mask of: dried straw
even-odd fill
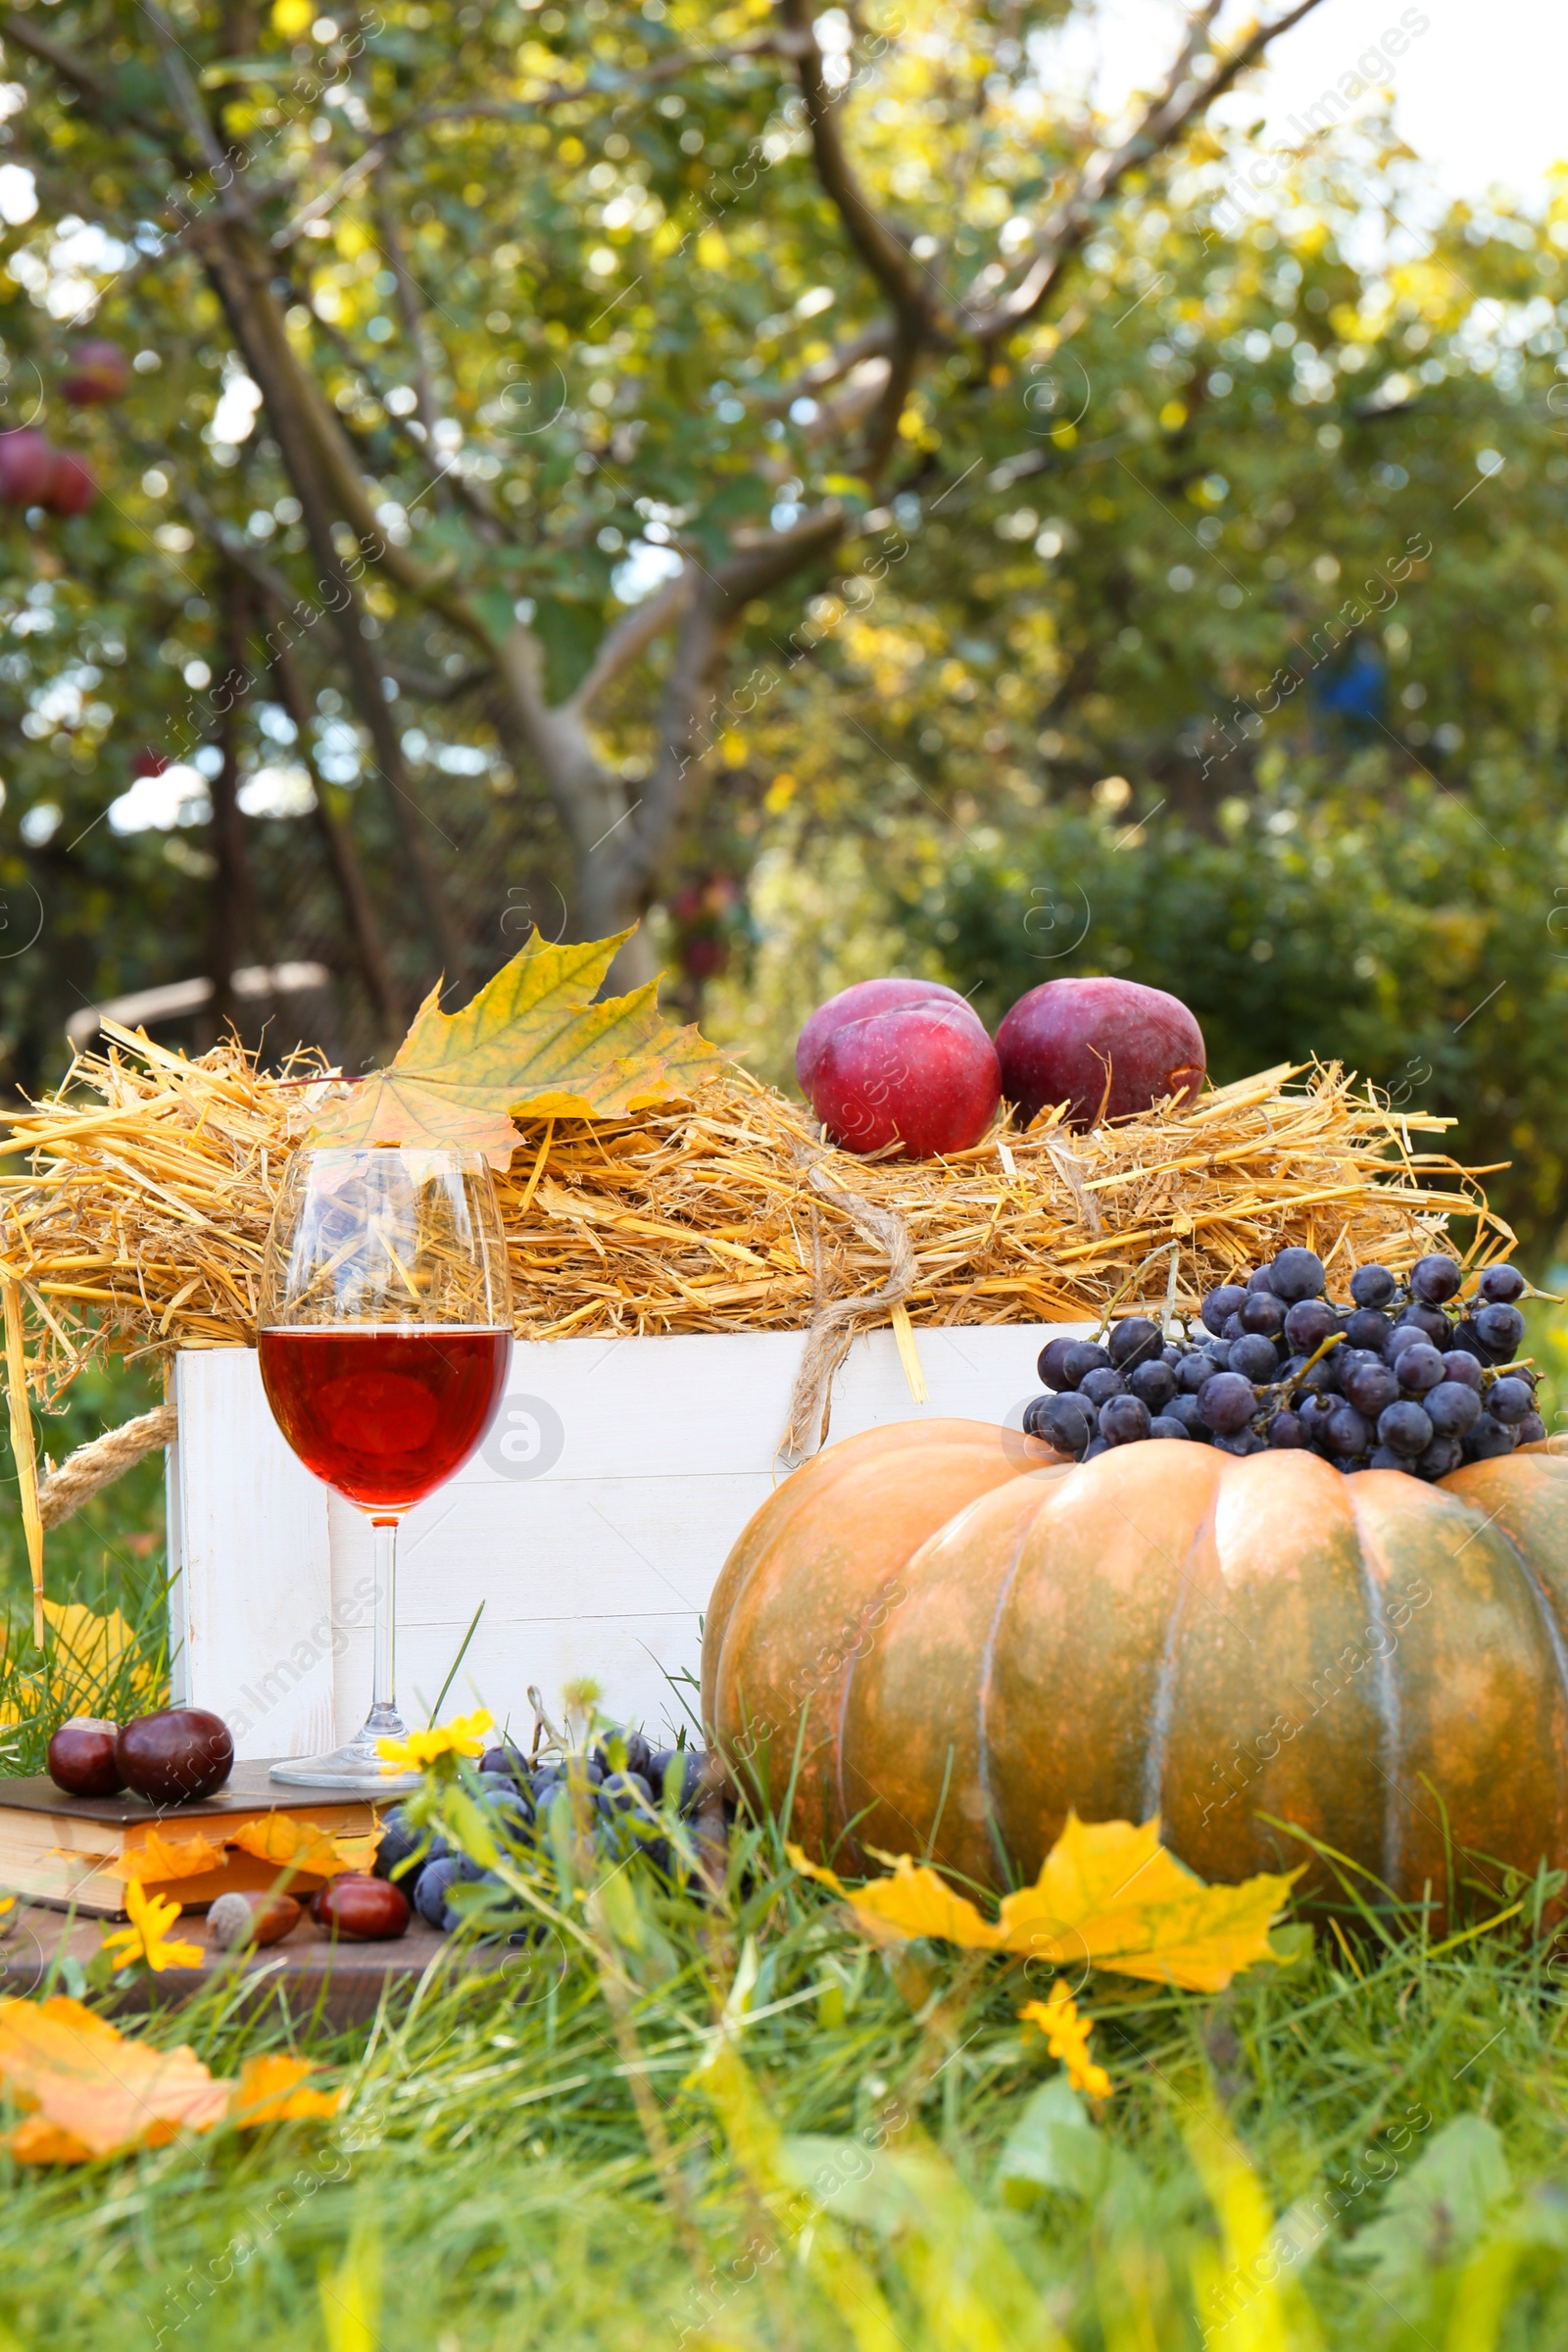
[[[1367,1258],[1401,1267],[1445,1240],[1449,1217],[1472,1220],[1471,1258],[1492,1259],[1513,1245],[1470,1171],[1415,1144],[1449,1122],[1394,1110],[1337,1066],[1279,1066],[1182,1105],[1077,1136],[1047,1115],[1023,1136],[1001,1124],[980,1146],[943,1160],[867,1162],[826,1148],[804,1108],[736,1070],[685,1104],[621,1122],[533,1121],[502,1184],[519,1337],[806,1328],[829,1306],[840,1334],[855,1320],[952,1324],[1095,1319],[1120,1292],[1122,1307],[1163,1300],[1177,1246],[1176,1303],[1191,1308],[1204,1288],[1291,1243],[1317,1248],[1341,1277]],[[340,1081],[312,1055],[266,1075],[231,1042],[192,1061],[118,1029],[107,1053],[79,1058],[60,1094],[13,1120],[13,1174],[0,1176],[0,1274],[22,1286],[34,1393],[51,1402],[91,1355],[251,1344],[265,1237],[283,1165]]]

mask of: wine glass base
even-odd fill
[[[367,1759],[352,1745],[314,1758],[292,1759],[272,1765],[270,1776],[272,1781],[289,1786],[396,1797],[411,1792],[421,1784],[417,1772],[387,1771],[373,1755]]]
[[[379,1740],[406,1737],[406,1727],[394,1707],[383,1705],[372,1708],[371,1715],[355,1739],[335,1750],[309,1758],[284,1760],[271,1765],[270,1778],[282,1785],[394,1796],[409,1792],[420,1786],[418,1772],[387,1770],[378,1753]]]

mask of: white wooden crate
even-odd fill
[[[593,1675],[612,1713],[659,1728],[680,1720],[681,1702],[667,1678],[699,1670],[699,1623],[728,1549],[783,1473],[774,1458],[803,1347],[798,1332],[516,1344],[498,1422],[475,1459],[405,1521],[399,1545],[398,1690],[407,1717],[421,1721],[441,1689],[476,1607],[485,1611],[443,1711],[482,1705],[520,1724],[530,1683],[556,1701],[568,1679]],[[354,1735],[370,1695],[370,1534],[364,1520],[302,1468],[273,1427],[253,1350],[183,1351],[174,1370],[180,1439],[170,1454],[169,1509],[176,1695],[227,1719],[241,1758],[309,1754]],[[835,1383],[831,1440],[886,1422],[956,1415],[1019,1424],[1043,1342],[1066,1326],[1014,1325],[916,1330],[929,1402],[914,1405],[891,1331],[858,1336]]]

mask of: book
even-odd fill
[[[269,1761],[236,1763],[225,1785],[210,1796],[173,1806],[155,1806],[126,1792],[108,1798],[78,1798],[60,1789],[47,1776],[0,1780],[0,1894],[14,1894],[91,1918],[125,1919],[126,1878],[116,1870],[156,1833],[166,1840],[204,1836],[215,1843],[245,1825],[281,1812],[330,1835],[364,1836],[376,1825],[373,1801],[301,1788],[284,1790],[270,1779]],[[148,1891],[172,1895],[188,1912],[204,1912],[221,1892],[271,1887],[280,1876],[277,1864],[229,1848],[220,1867],[173,1880],[148,1877],[142,1883]],[[289,1892],[309,1896],[323,1881],[302,1868],[288,1880]]]

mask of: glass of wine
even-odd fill
[[[375,1577],[372,1703],[361,1733],[332,1753],[273,1765],[272,1779],[295,1786],[394,1791],[403,1785],[383,1769],[376,1742],[407,1732],[396,1706],[394,1665],[396,1542],[400,1518],[460,1468],[483,1440],[505,1389],[512,1335],[505,1236],[489,1169],[481,1153],[455,1148],[404,1146],[307,1147],[295,1154],[278,1195],[266,1250],[258,1323],[261,1375],[273,1415],[288,1444],[309,1469],[368,1516],[373,1533]]]

